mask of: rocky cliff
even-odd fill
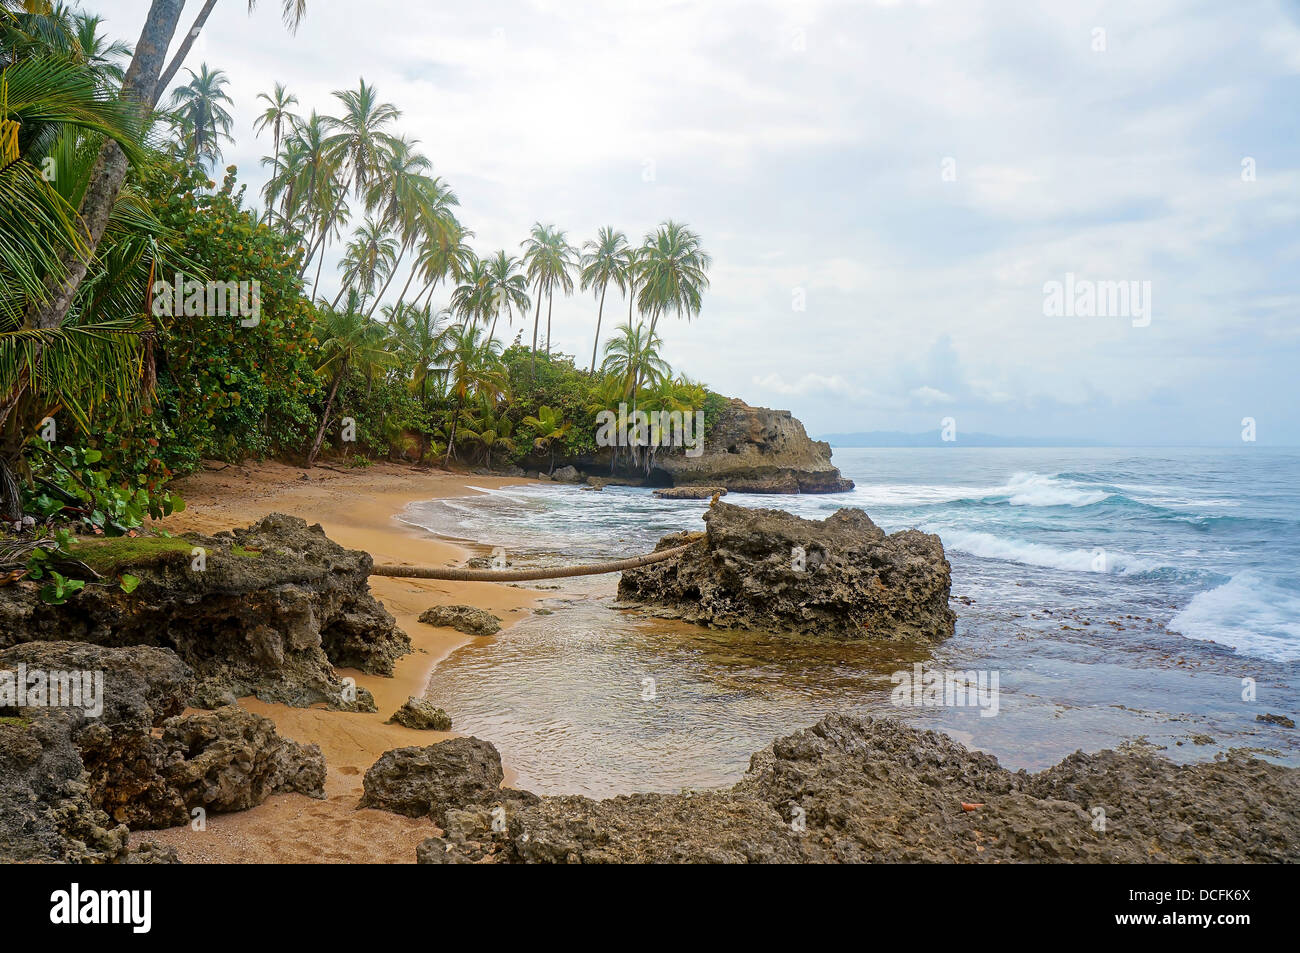
[[[735,492],[794,494],[843,492],[853,489],[853,481],[843,477],[831,461],[831,448],[826,442],[810,440],[801,422],[788,411],[752,407],[734,398],[708,428],[701,454],[692,457],[679,447],[662,447],[649,454],[642,450],[634,462],[625,449],[617,453],[606,447],[591,455],[574,458],[555,458],[556,473],[567,467],[574,468],[570,483],[583,478],[616,478],[621,481],[661,487],[716,486]],[[549,471],[550,460],[542,455],[524,460],[526,472]]]
[[[649,475],[650,483],[666,483],[674,486],[697,485],[718,485],[734,492],[771,493],[826,493],[852,490],[854,481],[842,477],[839,471],[831,462],[831,449],[828,443],[810,440],[801,422],[788,411],[752,407],[734,398],[706,435],[704,453],[693,458],[682,452],[657,454]]]

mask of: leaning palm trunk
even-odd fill
[[[106,229],[113,206],[123,186],[128,168],[128,157],[115,140],[107,139],[100,148],[83,195],[76,220],[80,241],[76,247],[69,246],[58,252],[58,266],[45,275],[46,296],[32,300],[26,307],[23,327],[48,330],[62,326]],[[153,101],[166,54],[180,16],[184,0],[153,0],[133,57],[121,85],[121,99],[138,104],[142,114]],[[8,441],[0,451],[0,505],[9,514],[16,513],[18,502],[15,476],[21,460],[21,441]],[[18,381],[13,393],[0,398],[0,434],[14,428],[6,426],[31,382],[25,373]],[[33,360],[38,362],[43,349],[38,343],[34,348]]]
[[[404,244],[398,256],[391,269],[388,277],[380,291],[376,296],[375,301],[367,315],[368,318],[373,316],[374,313],[396,274],[402,260],[408,247]]]
[[[340,384],[346,372],[347,365],[344,361],[331,386],[323,412],[321,422],[306,461],[308,467],[313,466],[320,452],[326,430],[328,426],[333,404]]]
[[[598,309],[598,321],[593,349],[591,368],[590,374],[594,374],[599,343],[601,326],[603,315],[603,306],[608,285],[607,282],[602,288],[600,301]]]
[[[79,209],[78,220],[84,247],[80,249],[67,249],[59,252],[60,266],[47,277],[48,300],[31,302],[25,316],[25,324],[41,329],[57,328],[66,316],[107,226],[111,211],[124,183],[128,167],[128,158],[116,141],[109,139],[101,146]],[[142,112],[152,103],[166,51],[172,39],[184,0],[153,0],[133,58],[122,84],[121,98],[139,104]]]
[[[535,313],[534,331],[530,367],[530,378],[535,379],[535,361],[537,349],[537,343],[540,317],[541,291],[539,286],[537,306]]]

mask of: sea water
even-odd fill
[[[843,506],[862,507],[886,532],[915,527],[942,537],[952,568],[957,634],[938,646],[798,639],[720,631],[644,618],[613,607],[616,575],[563,581],[546,591],[548,612],[460,649],[437,668],[428,695],[452,715],[457,729],[496,742],[524,786],[545,793],[574,792],[595,795],[722,785],[739,778],[751,752],[835,709],[898,716],[991,752],[1010,767],[1043,768],[1072,751],[1150,743],[1178,761],[1205,758],[1226,747],[1250,747],[1271,760],[1300,764],[1296,731],[1260,724],[1257,713],[1295,713],[1300,701],[1300,451],[1249,446],[1229,449],[920,448],[835,450],[834,461],[858,486],[845,494],[789,496],[730,494],[727,501],[823,518]],[[647,489],[610,487],[600,492],[546,484],[487,490],[476,496],[414,504],[402,518],[437,534],[503,548],[515,565],[563,565],[647,552],[666,532],[701,528],[707,501],[658,500]],[[997,672],[1000,695],[996,718],[949,706],[899,706],[890,691],[917,662],[954,672]]]

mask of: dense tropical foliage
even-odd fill
[[[93,531],[118,532],[175,505],[166,484],[206,460],[282,456],[310,466],[322,458],[355,463],[381,456],[429,465],[552,465],[556,456],[593,452],[598,412],[626,403],[645,409],[716,410],[721,399],[671,369],[661,355],[663,317],[699,315],[711,264],[698,235],[678,222],[664,221],[637,245],[613,225],[576,244],[554,223],[536,222],[517,250],[476,251],[455,192],[416,141],[400,132],[401,111],[365,80],[334,93],[330,110],[301,112],[297,95],[279,82],[259,97],[254,129],[267,143],[265,187],[251,199],[232,166],[219,173],[234,123],[227,74],[211,64],[183,62],[217,0],[203,2],[188,34],[183,33],[181,0],[151,5],[137,49],[104,36],[99,18],[53,0],[0,0],[0,513],[9,524],[80,520]],[[551,349],[554,298],[592,292],[592,356],[588,363]],[[213,310],[213,285],[255,289],[255,311]],[[627,319],[611,330],[605,300],[612,291],[627,300]],[[338,261],[338,293],[318,297],[328,259]],[[309,12],[303,0],[283,0],[282,11],[290,28]]]

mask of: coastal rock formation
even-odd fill
[[[939,537],[911,529],[887,535],[859,509],[841,509],[823,521],[806,520],[779,510],[752,509],[716,501],[704,515],[707,527],[703,543],[678,558],[623,572],[617,598],[656,614],[719,627],[857,638],[942,640],[953,634],[956,616],[949,607],[950,569]],[[687,544],[700,534],[678,533],[663,537],[655,551]]]
[[[452,726],[451,719],[443,709],[436,707],[426,699],[411,696],[390,718],[388,722],[419,730],[450,731]]]
[[[827,862],[1076,862],[1099,863],[1202,862],[1293,862],[1300,859],[1300,769],[1280,767],[1235,753],[1220,761],[1180,766],[1147,752],[1079,753],[1037,775],[1006,771],[991,755],[970,751],[944,735],[903,725],[897,720],[832,714],[755,754],[743,779],[729,790],[667,794],[639,794],[598,801],[576,796],[548,797],[504,806],[504,831],[494,831],[480,811],[446,812],[443,836],[427,839],[417,852],[418,862],[588,863]]]
[[[194,806],[212,811],[237,810],[259,803],[273,792],[288,789],[323,797],[324,763],[318,748],[305,748],[278,736],[270,720],[236,709],[189,715],[182,714],[193,685],[192,671],[173,651],[147,646],[112,648],[73,642],[33,642],[0,651],[0,669],[14,673],[101,673],[101,689],[83,690],[78,704],[51,705],[30,697],[0,712],[0,859],[81,862],[165,862],[168,852],[148,850],[138,857],[127,850],[127,830],[163,827],[189,822]]]
[[[334,666],[353,667],[371,674],[391,675],[394,661],[410,651],[410,641],[368,589],[371,556],[330,542],[321,528],[294,517],[274,513],[248,528],[214,536],[154,537],[85,542],[76,549],[77,557],[107,578],[129,573],[141,581],[131,594],[112,586],[90,588],[61,606],[48,606],[37,598],[37,586],[26,583],[0,588],[0,647],[39,640],[75,640],[104,645],[151,645],[173,649],[199,676],[195,703],[210,706],[250,693],[266,701],[302,706],[323,702],[337,708],[374,711],[373,699],[362,688],[353,693],[334,672]]]
[[[678,487],[655,489],[652,495],[658,498],[667,499],[708,499],[714,496],[724,496],[728,492],[726,487],[705,485],[690,485]]]
[[[657,454],[649,475],[652,483],[666,482],[674,486],[691,485],[723,486],[734,492],[769,493],[826,493],[852,490],[854,481],[842,477],[838,469],[830,463],[831,449],[826,442],[810,440],[801,422],[788,411],[751,407],[741,400],[733,399],[707,432],[702,455],[691,457],[680,451]]]
[[[404,747],[385,752],[363,777],[363,796],[358,806],[381,809],[412,817],[432,817],[439,821],[448,809],[487,805],[504,801],[536,801],[534,795],[500,788],[504,775],[499,754],[492,744],[473,737],[462,737],[425,747]]]
[[[843,492],[853,489],[853,481],[844,477],[831,462],[831,448],[826,442],[810,440],[801,422],[788,411],[751,407],[740,399],[731,399],[708,427],[700,452],[688,456],[685,447],[660,447],[649,453],[643,449],[634,461],[624,448],[601,447],[592,453],[564,459],[553,478],[560,480],[581,479],[585,473],[588,483],[646,485],[661,487],[703,486],[724,487],[734,492],[793,494]],[[525,460],[530,472],[550,461],[539,452]],[[538,479],[551,480],[547,474],[538,472]]]
[[[484,610],[465,605],[434,606],[420,614],[418,621],[429,625],[449,627],[466,634],[477,636],[488,636],[500,631],[502,621],[496,616]],[[491,565],[486,568],[497,568]]]

